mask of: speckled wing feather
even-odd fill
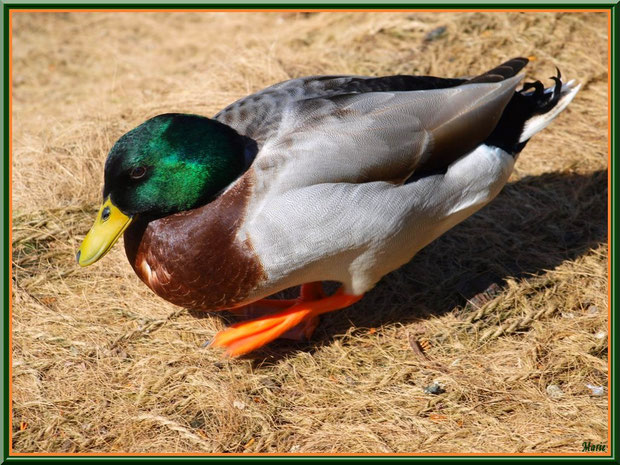
[[[317,98],[328,98],[348,94],[360,94],[372,92],[414,91],[419,90],[446,88],[456,86],[466,81],[465,79],[447,79],[428,76],[415,76],[401,75],[381,77],[371,77],[343,75],[339,76],[312,76],[288,80],[271,86],[256,93],[238,100],[217,113],[213,118],[233,127],[241,134],[255,140],[259,147],[277,131],[283,115],[283,110],[296,102]]]
[[[472,150],[486,139],[494,128],[521,78],[517,76],[501,82],[465,85],[444,89],[406,92],[375,92],[309,99],[295,102],[286,108],[276,133],[265,142],[252,165],[260,182],[269,183],[272,193],[287,189],[329,182],[355,182],[387,181],[401,184],[417,170],[431,164],[445,166]]]
[[[229,105],[215,115],[214,118],[235,128],[239,133],[255,140],[259,147],[278,130],[283,114],[283,110],[295,102],[317,98],[327,98],[348,94],[359,94],[379,92],[407,92],[450,88],[466,83],[484,83],[497,82],[515,76],[529,61],[525,58],[514,58],[491,70],[470,80],[461,78],[442,78],[431,76],[398,75],[379,77],[344,75],[333,75],[311,76],[288,80],[273,85],[251,95],[244,97]]]
[[[304,78],[280,83],[234,104],[216,115],[217,119],[232,126],[240,133],[256,140],[259,150],[252,165],[259,179],[269,183],[272,189],[284,189],[324,182],[355,182],[384,181],[402,183],[415,172],[442,169],[484,141],[494,128],[521,78],[514,75],[527,63],[527,59],[514,59],[469,81],[428,77],[398,76],[383,78],[368,78],[352,76],[331,76]]]

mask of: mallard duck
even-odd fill
[[[516,58],[472,79],[404,75],[381,77],[335,75],[304,77],[279,83],[233,103],[211,118],[192,114],[164,114],[153,117],[121,137],[111,149],[105,163],[103,202],[94,224],[77,253],[77,263],[84,267],[101,259],[123,233],[127,258],[140,279],[159,296],[179,306],[210,311],[243,309],[255,303],[268,312],[256,318],[236,324],[217,334],[211,345],[225,348],[232,357],[247,353],[289,332],[294,337],[309,337],[320,314],[353,305],[386,274],[409,262],[420,249],[491,201],[506,184],[518,155],[532,136],[549,124],[571,101],[581,86],[562,82],[559,71],[548,89],[538,80],[517,90],[527,58]],[[265,299],[272,294],[301,284],[300,298],[291,300]],[[325,295],[320,282],[336,281],[342,284],[337,293]]]

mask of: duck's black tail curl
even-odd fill
[[[560,70],[556,67],[557,72],[556,76],[549,77],[555,82],[552,87],[547,88],[539,81],[525,83],[522,89],[516,92],[504,110],[497,126],[485,142],[485,144],[498,147],[513,155],[517,155],[525,146],[532,136],[547,126],[572,100],[579,89],[581,85],[575,85],[573,81],[566,83],[562,82]]]

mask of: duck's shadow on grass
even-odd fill
[[[354,306],[324,316],[311,341],[305,344],[279,341],[246,356],[260,363],[270,363],[295,350],[313,351],[332,340],[334,335],[344,333],[351,327],[371,328],[397,322],[405,324],[428,317],[448,312],[495,284],[503,287],[507,277],[520,278],[540,274],[577,257],[607,241],[607,170],[601,170],[586,174],[566,173],[548,173],[538,176],[528,176],[506,186],[497,198],[479,212],[451,230],[422,250],[406,265],[384,277],[378,285]]]

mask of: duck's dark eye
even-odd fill
[[[133,168],[130,173],[131,178],[134,179],[139,179],[143,177],[146,173],[146,168],[141,166],[140,166]]]

